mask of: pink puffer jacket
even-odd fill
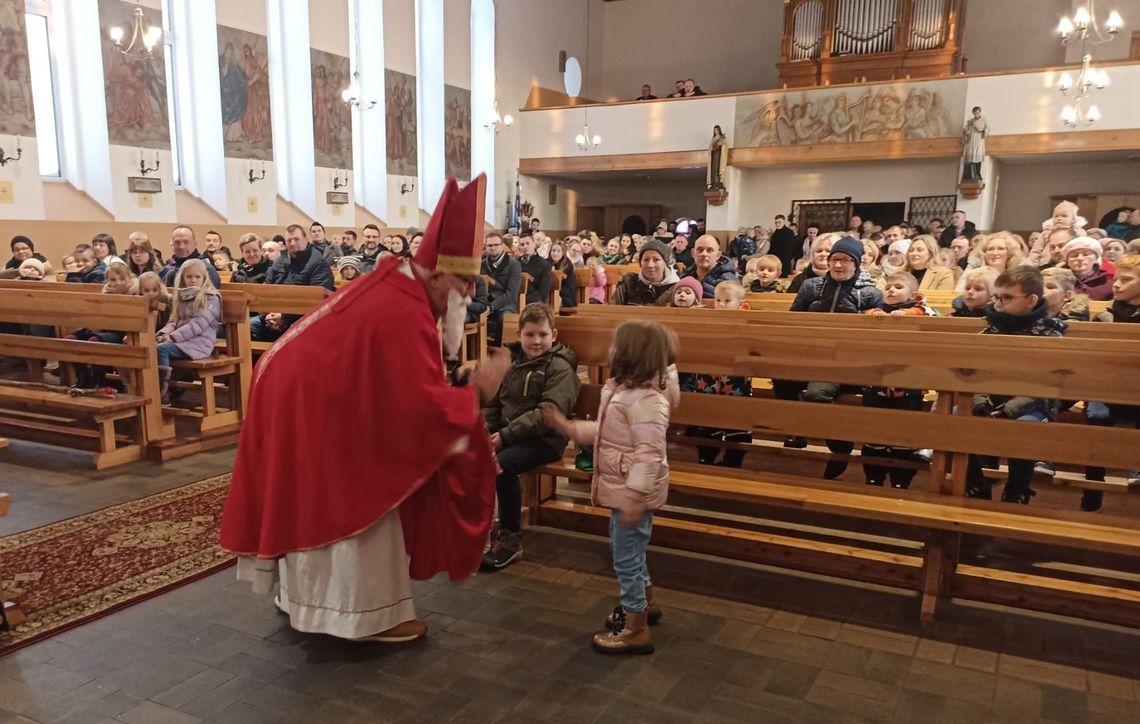
[[[671,412],[680,400],[676,367],[670,366],[664,390],[657,386],[632,387],[618,386],[611,378],[602,390],[597,421],[574,421],[572,437],[580,445],[594,445],[594,475],[592,483],[593,504],[632,512],[658,509],[666,502],[669,478],[666,435]]]

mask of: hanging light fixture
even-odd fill
[[[135,8],[130,26],[114,26],[110,28],[109,35],[112,42],[123,54],[128,56],[143,57],[150,56],[162,37],[162,27],[152,25],[145,27],[143,9],[140,5]],[[123,39],[129,36],[129,40],[124,48]]]
[[[368,110],[377,105],[377,100],[364,101],[360,99],[359,72],[352,73],[352,80],[349,86],[341,92],[342,102],[351,107],[362,110]]]
[[[588,106],[584,110],[584,123],[582,131],[575,138],[576,144],[581,151],[587,152],[599,146],[602,140],[600,135],[595,133],[591,134],[588,124]],[[584,60],[588,62],[590,45],[590,5],[593,3],[587,3],[586,24],[586,52]],[[583,64],[582,75],[583,80],[587,78],[587,66]]]
[[[1102,90],[1109,84],[1109,77],[1106,71],[1093,67],[1091,52],[1093,46],[1112,41],[1123,27],[1123,20],[1116,10],[1111,11],[1106,19],[1103,32],[1096,18],[1096,0],[1089,0],[1088,6],[1080,6],[1071,19],[1067,16],[1062,18],[1058,27],[1062,45],[1067,45],[1075,36],[1081,45],[1082,53],[1081,69],[1075,79],[1068,73],[1063,73],[1058,79],[1056,87],[1064,96],[1074,101],[1062,109],[1061,118],[1065,126],[1072,128],[1091,125],[1100,119],[1101,115],[1098,106],[1090,104],[1091,98],[1097,91]]]
[[[579,149],[588,152],[593,148],[597,148],[601,143],[601,137],[597,134],[591,134],[588,124],[588,109],[584,109],[584,125],[581,133],[578,134],[575,139]]]
[[[488,130],[493,130],[497,135],[501,129],[513,125],[514,120],[511,114],[500,115],[497,100],[493,104],[493,117],[489,122],[484,124],[484,128]]]

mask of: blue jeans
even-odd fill
[[[157,353],[158,367],[170,367],[171,360],[176,359],[190,359],[189,355],[181,350],[174,342],[165,342],[157,345]]]
[[[644,612],[647,607],[645,588],[651,584],[646,561],[646,552],[652,531],[653,511],[647,511],[643,514],[639,523],[630,529],[620,523],[619,518],[621,511],[615,508],[611,512],[609,534],[614,569],[619,586],[621,605],[626,611],[636,613]]]

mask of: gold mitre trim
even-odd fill
[[[464,256],[447,255],[439,254],[434,270],[444,273],[467,276],[476,276],[480,274],[481,270],[481,259],[472,257]]]

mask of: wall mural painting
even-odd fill
[[[273,161],[267,40],[266,36],[218,25],[220,89],[225,153],[226,157]]]
[[[740,97],[737,102],[734,145],[740,147],[762,147],[957,137],[961,134],[960,122],[965,106],[965,84],[961,80],[882,84],[848,88],[759,94]]]
[[[127,58],[109,38],[110,27],[116,26],[130,29],[137,4],[116,0],[99,0],[100,29],[102,44],[109,141],[114,145],[134,146],[150,148],[169,148],[170,140],[164,53],[165,45],[160,42],[149,56]],[[161,12],[143,6],[144,26],[161,26]]]
[[[352,136],[350,107],[341,100],[341,92],[351,84],[351,71],[348,57],[311,49],[312,102],[315,154],[316,165],[320,167],[352,169]]]
[[[445,138],[445,155],[446,175],[455,177],[461,181],[469,181],[471,176],[471,91],[466,89],[445,85],[444,90],[445,114],[444,122]]]
[[[389,175],[418,176],[416,94],[416,80],[414,76],[387,69],[385,73],[386,97],[386,127],[387,171]]]
[[[23,0],[0,0],[0,134],[31,136],[35,133],[33,101],[32,97]]]

